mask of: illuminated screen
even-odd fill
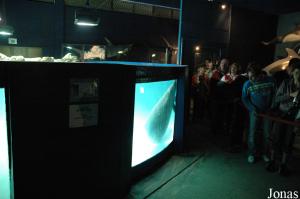
[[[9,164],[8,145],[7,132],[6,113],[5,96],[5,92],[4,88],[0,88],[0,198],[3,199],[10,199],[11,195],[10,190],[10,177]]]
[[[135,89],[134,121],[132,155],[132,167],[137,165],[154,156],[164,149],[172,142],[174,131],[175,111],[176,95],[177,85],[176,80],[168,80],[170,81],[165,81],[145,83],[137,83]]]

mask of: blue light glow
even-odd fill
[[[176,95],[177,85],[176,80],[168,80],[170,81],[165,81],[145,83],[137,83],[135,89],[134,125],[133,133],[132,166],[135,166],[156,155],[168,146],[173,140],[174,128]]]
[[[11,198],[10,187],[10,179],[9,160],[8,149],[7,128],[6,112],[5,97],[5,92],[4,88],[0,88],[0,198],[3,199],[9,199]]]
[[[115,65],[116,64],[125,66],[142,67],[185,67],[185,66],[174,64],[167,64],[157,63],[141,62],[136,62],[120,61],[90,61],[87,63],[100,64],[111,64]]]

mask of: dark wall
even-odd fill
[[[230,7],[225,10],[220,9],[220,4],[216,3],[199,1],[183,1],[182,10],[182,37],[183,43],[182,60],[182,64],[190,65],[191,73],[194,66],[194,49],[196,45],[200,45],[201,50],[200,51],[200,56],[206,55],[212,59],[214,53],[218,56],[226,56],[226,48],[228,44],[229,40],[230,28]]]
[[[44,56],[54,56],[57,58],[61,56],[61,43],[93,44],[97,43],[106,44],[104,37],[109,38],[112,42],[117,44],[122,43],[137,43],[145,47],[150,46],[156,46],[163,47],[167,45],[159,37],[164,36],[170,39],[170,43],[177,42],[178,26],[178,20],[174,20],[124,13],[99,10],[99,14],[101,18],[100,26],[96,27],[80,27],[74,25],[74,15],[75,7],[64,7],[64,0],[56,0],[56,4],[24,0],[11,0],[6,2],[7,23],[15,28],[15,34],[12,36],[18,39],[18,46],[22,46],[43,47]],[[7,45],[7,37],[1,37],[0,44]],[[149,40],[152,37],[160,42]]]
[[[140,43],[153,43],[149,37],[154,37],[158,40],[161,40],[160,36],[171,37],[176,41],[178,32],[178,21],[176,20],[166,19],[126,13],[105,11],[103,10],[99,11],[100,21],[100,25],[97,27],[82,27],[74,25],[74,13],[77,7],[66,7],[65,12],[65,41],[68,43],[94,43],[107,44],[103,37],[106,37],[114,43],[131,43],[135,42]],[[162,41],[159,45],[163,45],[166,46]]]
[[[232,12],[231,32],[230,39],[229,51],[229,55],[232,61],[236,61],[242,64],[243,67],[245,68],[248,62],[253,61],[260,63],[265,66],[272,62],[274,54],[274,45],[266,46],[262,45],[260,41],[266,41],[272,38],[276,35],[277,23],[277,16],[255,11],[251,11],[246,9],[238,8],[233,7]]]
[[[139,3],[146,3],[155,5],[164,6],[176,8],[179,8],[180,6],[180,0],[131,0]]]
[[[229,19],[230,13],[230,9],[224,10],[220,10],[220,4],[206,2],[196,1],[198,2],[192,1],[183,1],[182,22],[182,35],[185,39],[185,37],[198,39],[202,44],[210,46],[218,44],[224,44],[228,43],[230,23]]]
[[[13,37],[18,38],[18,46],[44,47],[45,51],[44,54],[49,55],[54,54],[54,48],[53,43],[55,43],[55,34],[61,34],[55,31],[55,15],[52,13],[55,13],[55,8],[54,4],[43,3],[23,0],[11,0],[6,2],[6,10],[7,24],[13,26],[15,30]],[[7,37],[1,37],[1,44],[7,44]]]

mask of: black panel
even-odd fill
[[[16,198],[122,198],[130,188],[131,176],[131,164],[134,100],[136,72],[144,67],[132,67],[115,64],[50,63],[24,62],[0,62],[0,80],[8,86],[13,155],[14,186]],[[99,79],[99,99],[95,101],[99,106],[99,117],[97,126],[74,128],[69,128],[70,79],[78,79],[95,78]],[[174,77],[183,77],[185,67],[170,67],[160,68],[150,67],[149,79],[163,78],[159,71],[166,71],[165,78]],[[182,130],[176,129],[176,135],[181,139]],[[155,165],[155,161],[148,165],[144,165],[149,169]],[[156,160],[160,162],[164,157],[158,156]],[[174,139],[177,144],[182,142],[175,137]]]

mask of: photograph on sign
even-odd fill
[[[98,101],[98,94],[99,80],[97,79],[71,79],[70,82],[70,102],[85,102]]]

